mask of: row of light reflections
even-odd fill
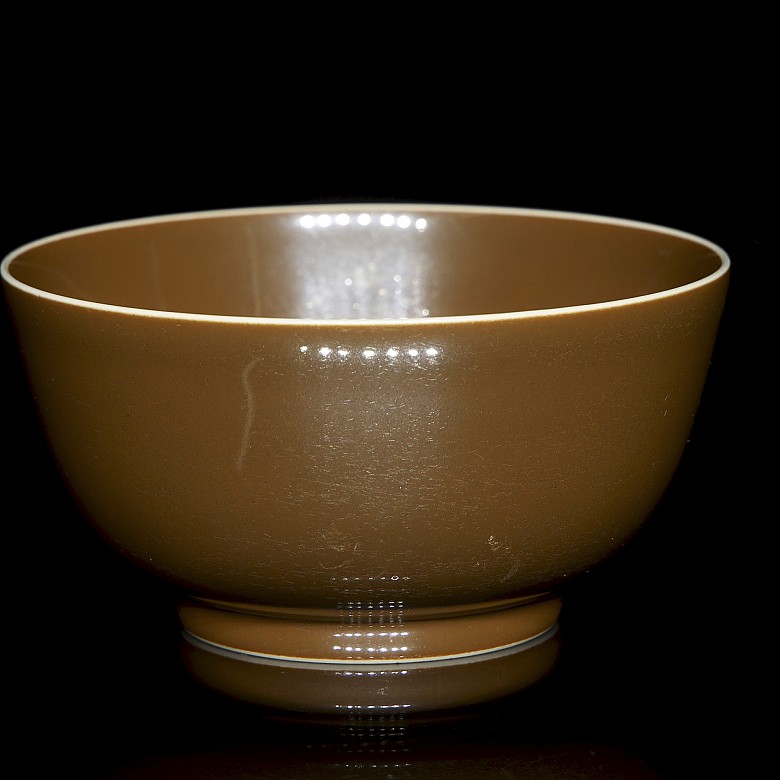
[[[333,645],[332,649],[336,651],[357,652],[365,651],[371,653],[381,653],[405,651],[409,649],[407,645],[399,644],[409,635],[408,631],[355,631],[351,632],[338,632],[333,635],[345,643]],[[390,641],[389,646],[382,643]]]
[[[421,217],[413,218],[404,214],[397,215],[389,213],[383,213],[379,215],[364,212],[354,215],[343,212],[334,215],[329,213],[313,214],[307,214],[299,218],[299,225],[306,229],[325,228],[334,226],[343,227],[353,224],[364,226],[377,225],[387,228],[394,227],[402,229],[412,228],[422,233],[428,226],[427,219]]]
[[[320,346],[300,345],[299,352],[303,355],[308,355],[324,359],[345,360],[357,357],[370,361],[382,359],[396,360],[401,359],[409,359],[413,361],[428,360],[435,360],[441,356],[441,348],[433,346],[412,346],[406,347],[392,346],[380,348],[372,346],[351,349],[340,346]]]
[[[355,652],[366,652],[379,655],[378,661],[381,657],[381,653],[409,651],[408,645],[404,644],[404,638],[409,636],[409,632],[401,630],[389,631],[366,631],[354,630],[334,633],[333,637],[340,640],[345,644],[334,644],[332,649],[336,651]],[[347,669],[338,670],[336,675],[344,677],[360,677],[373,678],[402,677],[410,674],[408,669],[400,668],[391,670],[386,668],[379,671],[369,669],[365,670]],[[403,710],[411,707],[411,703],[388,703],[384,704],[336,704],[334,708],[349,711],[384,711]]]

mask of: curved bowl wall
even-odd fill
[[[705,240],[658,227],[583,215],[460,206],[343,204],[338,206],[255,209],[162,217],[75,231],[22,247],[3,262],[4,284],[45,429],[66,481],[99,532],[131,559],[201,596],[308,610],[375,605],[423,609],[520,597],[544,591],[609,555],[635,532],[659,499],[677,466],[699,402],[726,292],[729,259]]]

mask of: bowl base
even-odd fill
[[[364,711],[401,711],[408,713],[447,709],[487,701],[521,690],[542,678],[554,665],[558,651],[557,624],[561,603],[555,596],[547,595],[456,607],[416,609],[306,610],[266,607],[193,598],[178,606],[183,629],[183,659],[191,674],[203,684],[230,697],[275,708],[315,713],[354,714]]]

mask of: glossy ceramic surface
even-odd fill
[[[633,535],[661,497],[678,463],[696,412],[725,297],[729,262],[722,250],[704,239],[659,227],[585,215],[467,206],[338,204],[329,206],[264,208],[162,217],[79,230],[24,246],[3,261],[3,282],[43,423],[73,496],[104,537],[127,557],[186,590],[179,616],[198,647],[237,651],[268,661],[331,664],[431,663],[516,647],[550,630],[559,614],[555,586],[609,556]]]

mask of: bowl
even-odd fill
[[[699,404],[727,291],[729,260],[723,249],[702,238],[661,226],[585,214],[473,205],[344,203],[236,209],[150,217],[75,230],[26,244],[2,261],[3,285],[44,431],[75,502],[106,541],[138,565],[180,588],[178,614],[193,657],[211,652],[218,672],[202,681],[221,689],[225,665],[247,663],[255,670],[245,692],[251,700],[276,706],[280,678],[306,680],[282,697],[282,707],[329,712],[347,708],[442,708],[470,703],[503,687],[480,683],[475,663],[501,668],[529,642],[538,644],[557,630],[561,584],[606,559],[632,538],[660,500],[677,468]],[[398,696],[371,681],[388,672],[436,681],[434,685],[400,685]],[[241,697],[241,674],[231,675],[229,695]],[[310,684],[320,671],[327,685]]]

